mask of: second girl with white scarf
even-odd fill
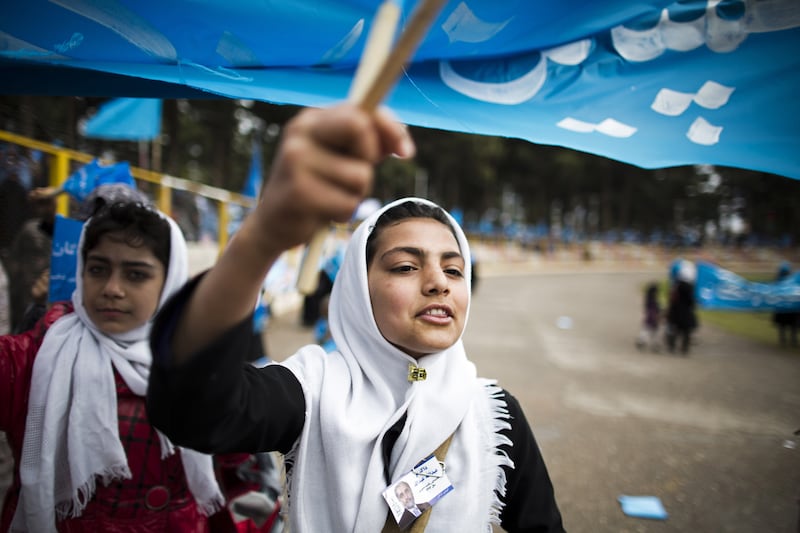
[[[56,303],[32,330],[19,335],[0,337],[0,429],[7,432],[15,460],[14,480],[5,500],[0,530],[47,532],[116,531],[122,533],[166,531],[207,532],[209,516],[223,505],[210,456],[176,447],[149,424],[143,407],[152,358],[147,340],[154,312],[188,279],[187,246],[175,222],[143,204],[124,202],[103,206],[84,226],[78,248],[76,286],[71,302]]]

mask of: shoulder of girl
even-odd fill
[[[52,304],[45,314],[43,320],[45,327],[51,326],[55,321],[68,314],[74,312],[73,304],[69,301],[60,301]]]

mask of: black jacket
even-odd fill
[[[305,418],[305,400],[300,383],[291,371],[279,364],[257,369],[244,361],[254,337],[250,334],[250,319],[244,321],[180,367],[171,365],[170,341],[177,318],[197,280],[187,285],[167,303],[157,317],[151,335],[153,359],[147,396],[147,408],[150,421],[176,444],[208,453],[280,451],[287,454],[301,434]],[[502,431],[514,445],[502,446],[515,465],[514,469],[505,468],[507,477],[505,503],[501,516],[502,527],[508,532],[564,532],[550,478],[532,431],[517,400],[504,390],[505,398],[510,415],[510,429]]]

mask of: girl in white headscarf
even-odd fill
[[[149,423],[143,406],[152,358],[147,340],[155,311],[186,281],[188,272],[186,244],[177,225],[169,218],[142,204],[126,202],[102,206],[84,226],[78,247],[76,286],[71,302],[56,303],[34,329],[21,335],[0,337],[0,423],[12,446],[15,462],[14,480],[4,503],[1,531],[105,531],[130,532],[173,531],[207,531],[208,517],[223,504],[210,456],[183,449],[179,451]]]
[[[242,363],[248,344],[249,311],[265,271],[285,248],[303,241],[320,221],[347,219],[367,189],[373,163],[387,152],[408,156],[414,152],[406,131],[383,114],[368,116],[347,104],[332,109],[304,111],[287,129],[276,164],[258,207],[237,233],[223,257],[203,278],[185,288],[160,313],[151,337],[155,360],[147,404],[152,421],[175,441],[207,452],[277,450],[287,454],[289,524],[294,532],[371,532],[396,530],[401,510],[389,489],[409,476],[418,464],[435,453],[453,490],[427,494],[416,486],[428,507],[410,527],[431,532],[488,532],[495,523],[510,531],[563,531],[549,476],[531,431],[516,400],[491,381],[478,378],[461,341],[468,314],[470,295],[470,254],[467,239],[455,221],[435,204],[419,198],[393,202],[366,219],[353,234],[332,292],[329,315],[336,351],[328,354],[318,345],[306,346],[281,363],[256,370]],[[218,307],[209,314],[211,301]]]

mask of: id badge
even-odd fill
[[[390,485],[381,493],[387,502],[394,518],[400,529],[406,529],[427,509],[431,507],[448,492],[452,491],[453,487],[445,473],[444,464],[440,462],[432,455],[415,466],[412,470]]]

